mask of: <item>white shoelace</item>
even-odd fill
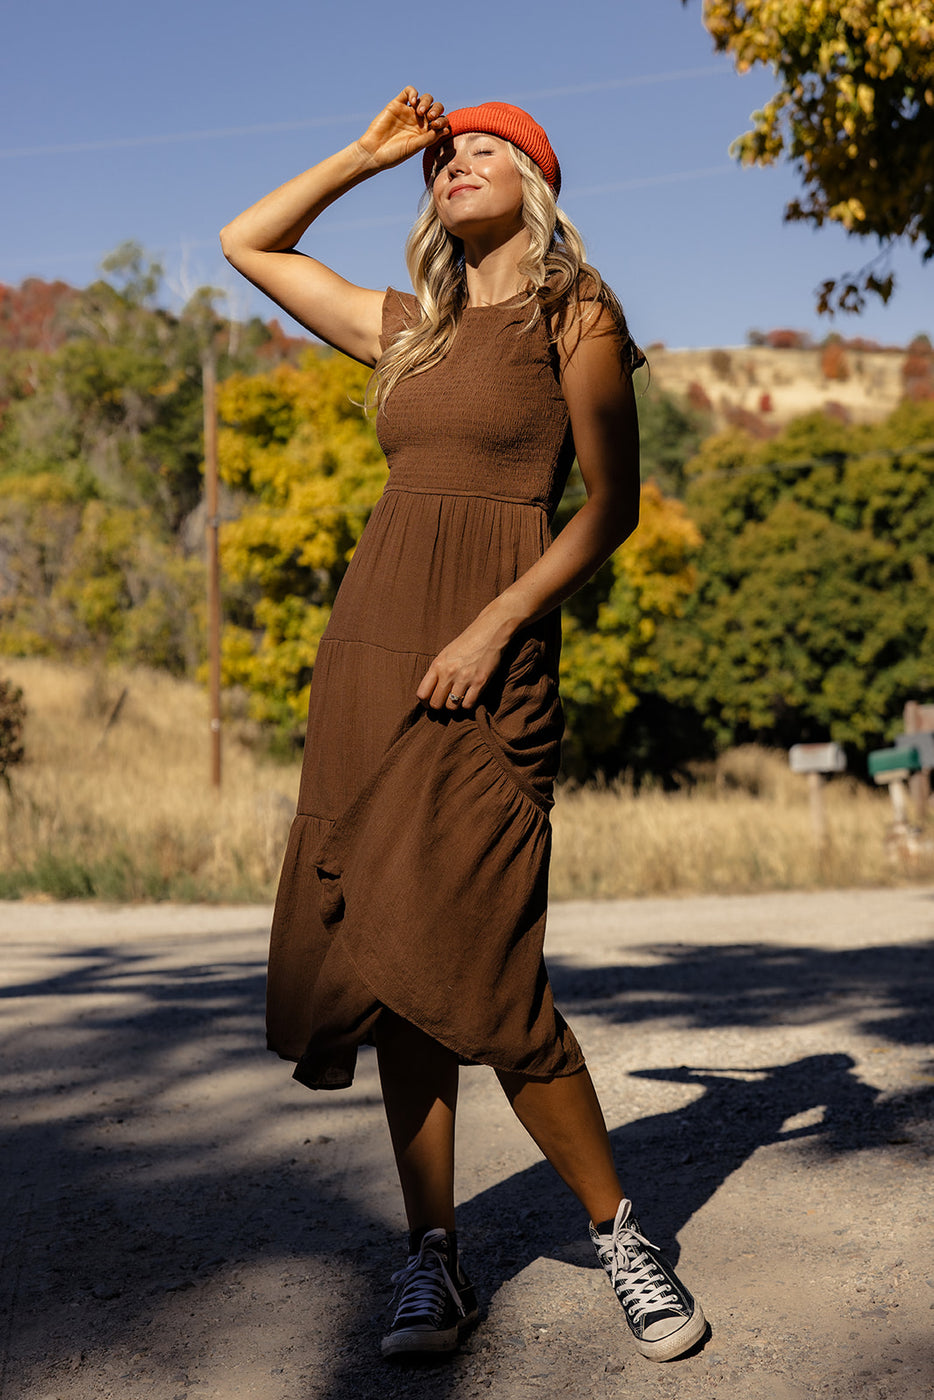
[[[406,1316],[428,1316],[436,1321],[440,1316],[445,1302],[445,1291],[449,1294],[461,1316],[466,1315],[456,1287],[449,1274],[443,1258],[437,1247],[446,1238],[444,1230],[431,1230],[424,1235],[417,1255],[411,1256],[403,1269],[392,1275],[392,1282],[395,1286],[393,1302],[396,1306],[395,1322]]]
[[[601,1250],[601,1260],[609,1269],[611,1282],[621,1301],[636,1322],[649,1313],[672,1307],[679,1308],[680,1303],[670,1284],[653,1259],[639,1245],[655,1246],[625,1221],[616,1221],[606,1249]]]

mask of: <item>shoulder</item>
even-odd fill
[[[645,362],[645,356],[632,337],[621,304],[613,291],[591,270],[584,270],[579,275],[565,303],[555,337],[563,371],[575,357],[590,360],[606,359],[615,361],[620,370],[630,375]]]
[[[380,338],[381,349],[385,351],[398,334],[421,321],[422,315],[418,301],[414,294],[389,287],[384,296],[382,310],[382,322]]]

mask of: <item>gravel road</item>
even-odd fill
[[[0,1400],[384,1400],[530,1400],[558,1396],[668,1400],[793,1400],[807,1396],[913,1400],[934,1394],[934,1126],[934,888],[898,890],[563,904],[552,909],[548,947],[556,996],[586,1048],[622,1169],[647,1234],[666,1247],[703,1302],[713,1334],[692,1356],[660,1367],[631,1350],[616,1303],[591,1254],[580,1210],[515,1123],[489,1070],[465,1070],[459,1131],[461,1249],[484,1302],[481,1324],[455,1359],[432,1367],[388,1366],[377,1356],[392,1271],[402,1263],[404,1227],[370,1051],[351,1090],[313,1096],[261,1044],[261,1009],[268,908],[1,903],[4,1146],[0,1219]]]

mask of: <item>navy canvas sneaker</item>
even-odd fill
[[[599,1259],[607,1273],[624,1313],[635,1344],[641,1354],[652,1360],[667,1361],[682,1355],[697,1343],[706,1332],[706,1320],[702,1310],[659,1250],[641,1234],[638,1222],[631,1215],[631,1202],[622,1200],[610,1233],[601,1235],[591,1223],[590,1233]]]
[[[423,1353],[444,1354],[456,1349],[463,1334],[477,1319],[476,1294],[460,1267],[454,1239],[441,1228],[425,1232],[416,1253],[410,1254],[406,1266],[391,1277],[395,1287],[393,1324],[380,1345],[383,1358]]]

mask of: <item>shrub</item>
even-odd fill
[[[9,786],[8,769],[24,758],[23,734],[26,712],[21,689],[0,678],[0,778]]]

